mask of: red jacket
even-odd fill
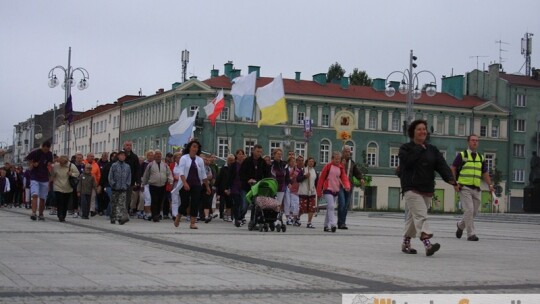
[[[321,173],[318,180],[317,187],[317,193],[318,197],[322,197],[323,191],[324,190],[328,188],[328,179],[327,179],[329,171],[332,165],[333,166],[337,166],[332,163],[333,162],[327,163],[321,172]],[[343,164],[340,163],[337,167],[339,167],[341,172],[340,175],[340,182],[342,187],[347,191],[349,191],[351,187],[350,188],[350,183],[344,168]]]

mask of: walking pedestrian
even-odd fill
[[[312,223],[312,219],[315,211],[315,207],[316,191],[315,181],[317,177],[317,174],[314,168],[316,163],[313,157],[308,157],[305,163],[305,167],[302,169],[303,173],[303,178],[299,186],[299,190],[298,190],[300,202],[300,212],[299,217],[303,214],[308,213],[308,221],[306,227],[311,229],[315,228]]]
[[[354,161],[351,156],[351,147],[347,145],[344,145],[342,151],[342,162],[344,166],[350,184],[353,185],[353,177],[357,178],[363,186],[365,182],[361,172]],[[342,187],[340,190],[338,197],[338,229],[348,229],[348,226],[346,224],[346,219],[351,200],[352,194],[352,187],[348,192]]]
[[[51,173],[51,178],[53,182],[54,196],[56,201],[57,211],[57,216],[60,222],[64,222],[67,214],[68,204],[73,193],[73,189],[68,178],[72,177],[79,178],[79,171],[74,165],[70,163],[67,156],[63,155],[58,158],[58,162],[54,165],[52,175]]]
[[[317,185],[317,195],[325,199],[327,204],[326,209],[326,213],[323,230],[326,232],[336,232],[337,227],[334,214],[334,210],[340,188],[341,187],[348,191],[350,190],[350,184],[346,174],[345,170],[341,161],[342,157],[341,152],[335,150],[332,155],[332,160],[323,167]]]
[[[457,155],[451,167],[454,178],[457,182],[455,189],[459,194],[461,205],[464,210],[463,218],[457,223],[456,238],[462,238],[463,230],[467,230],[467,241],[478,241],[479,239],[476,234],[474,220],[479,211],[481,200],[480,201],[481,191],[480,187],[482,179],[488,184],[490,192],[494,191],[486,161],[482,154],[477,151],[479,144],[479,139],[477,135],[472,134],[467,137],[468,148]]]
[[[39,211],[39,220],[44,221],[45,219],[43,213],[45,209],[45,202],[49,189],[49,173],[50,175],[49,167],[53,162],[53,156],[50,150],[51,144],[48,140],[41,144],[41,147],[30,152],[26,158],[30,165],[31,170],[30,173],[30,183],[32,202],[32,213],[30,219],[35,221],[38,217],[35,213]]]
[[[403,199],[408,210],[406,217],[402,247],[402,252],[409,254],[415,254],[418,252],[411,245],[411,238],[418,236],[423,243],[426,251],[426,255],[430,256],[440,249],[440,244],[436,243],[432,244],[431,239],[433,235],[428,223],[427,211],[433,197],[435,182],[435,172],[438,172],[441,177],[449,184],[456,185],[451,170],[437,147],[426,142],[427,134],[427,122],[424,120],[415,120],[410,125],[407,130],[410,142],[402,145],[399,150],[400,170],[400,177]]]
[[[111,167],[109,174],[109,183],[112,190],[110,223],[114,225],[117,220],[121,226],[130,220],[127,211],[127,194],[131,189],[131,184],[133,180],[131,176],[131,170],[130,165],[125,162],[126,158],[126,152],[122,150],[117,153],[117,160]]]
[[[141,181],[141,185],[148,185],[151,198],[151,213],[153,222],[160,222],[160,214],[163,208],[163,203],[165,200],[165,188],[167,183],[172,184],[173,180],[172,173],[168,165],[164,162],[162,162],[162,152],[159,150],[154,150],[154,159],[146,168]]]

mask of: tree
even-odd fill
[[[365,71],[361,71],[357,68],[354,68],[353,73],[349,74],[350,84],[352,85],[371,86],[372,84],[372,80]]]
[[[336,62],[329,67],[327,75],[327,83],[329,83],[333,81],[338,81],[344,76],[346,72],[338,62]]]

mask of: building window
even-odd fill
[[[526,95],[521,94],[517,94],[516,97],[516,107],[526,107]]]
[[[303,142],[296,142],[295,145],[295,150],[294,148],[295,155],[300,156],[300,155],[304,157],[305,160],[306,158],[306,144]]]
[[[395,168],[399,166],[399,158],[398,156],[399,152],[399,148],[390,148],[390,167]]]
[[[367,165],[370,167],[375,167],[377,166],[378,152],[378,147],[376,143],[371,142],[371,143],[368,144],[367,151]]]
[[[375,130],[377,127],[377,115],[372,112],[369,117],[368,129]]]
[[[273,155],[274,150],[278,148],[281,149],[282,149],[282,142],[280,139],[279,141],[275,140],[270,140],[269,144],[270,150],[269,150],[271,158]]]
[[[189,117],[192,117],[198,110],[198,106],[190,106],[189,113]]]
[[[321,164],[325,164],[329,162],[330,160],[331,143],[327,140],[322,140],[320,146],[320,155],[319,160]]]
[[[301,125],[303,125],[305,117],[305,113],[303,112],[298,112],[297,115],[297,120],[296,124]]]
[[[525,132],[525,120],[523,119],[515,119],[514,122],[514,131],[519,132]]]
[[[399,132],[400,130],[400,118],[396,116],[399,116],[395,114],[392,120],[392,124],[391,129],[393,131]]]
[[[458,135],[461,136],[465,136],[465,123],[463,122],[459,122],[458,125]]]
[[[481,125],[480,128],[480,137],[487,137],[487,126],[483,125]]]
[[[327,114],[322,114],[321,126],[326,127],[330,126],[329,125],[329,115]]]
[[[437,124],[436,126],[435,133],[439,134],[443,134],[445,133],[444,126],[444,121],[441,116],[441,119],[437,120]]]
[[[492,126],[492,130],[491,135],[492,138],[498,138],[499,136],[499,126]]]
[[[244,139],[244,151],[246,156],[250,156],[252,152],[254,145],[258,144],[256,139]]]
[[[230,152],[229,151],[229,139],[226,137],[218,137],[218,139],[217,156],[221,158],[226,158]]]
[[[485,153],[484,155],[488,171],[492,173],[494,168],[496,155],[493,153]]]
[[[523,144],[514,144],[513,147],[513,155],[514,157],[518,157],[523,158],[525,155],[525,145]]]
[[[229,107],[224,107],[221,112],[220,115],[219,119],[222,120],[229,120]]]
[[[523,183],[525,180],[525,174],[524,170],[518,169],[517,170],[513,170],[513,182]]]

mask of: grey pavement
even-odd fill
[[[441,243],[441,250],[431,257],[426,257],[420,241],[413,239],[413,245],[420,253],[416,255],[405,255],[400,250],[404,214],[354,212],[349,214],[347,222],[350,229],[329,233],[322,231],[323,211],[314,221],[315,229],[291,226],[285,233],[248,231],[247,227],[236,228],[231,223],[215,220],[207,224],[199,223],[199,230],[191,230],[185,221],[176,229],[170,220],[155,223],[134,219],[122,226],[110,224],[105,216],[97,216],[88,220],[67,218],[67,222],[61,223],[53,216],[48,216],[45,222],[31,222],[28,210],[0,208],[0,303],[302,303],[341,303],[341,293],[540,293],[540,215],[480,215],[477,225],[479,243],[454,238],[457,215],[432,215],[429,222],[435,234],[434,241]]]

